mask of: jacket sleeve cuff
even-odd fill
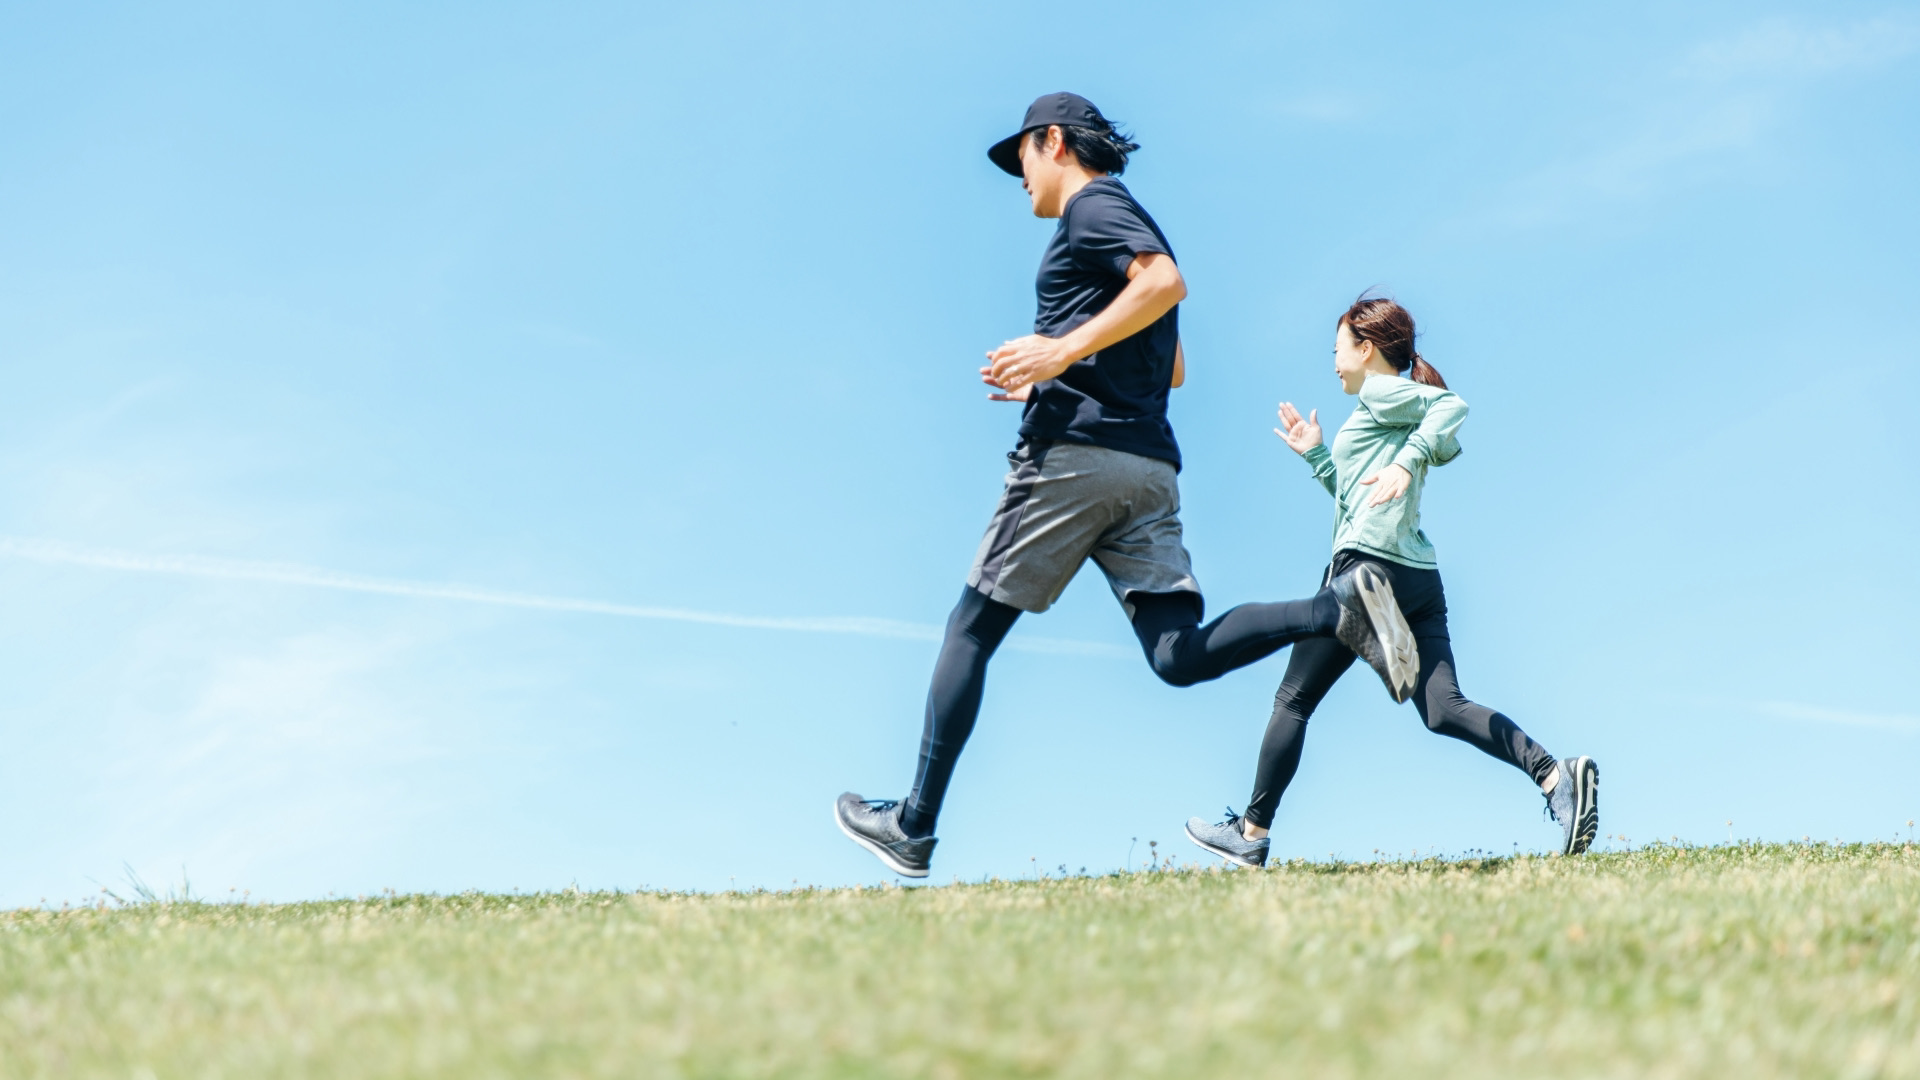
[[[1400,466],[1406,470],[1410,476],[1415,474],[1418,466],[1425,463],[1426,455],[1409,444],[1395,455],[1391,463]]]
[[[1307,464],[1317,472],[1322,464],[1328,462],[1331,456],[1330,452],[1324,443],[1310,448],[1302,455]]]

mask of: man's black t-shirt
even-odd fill
[[[1146,329],[1078,361],[1056,378],[1036,384],[1027,404],[1020,429],[1021,436],[1089,444],[1172,462],[1178,469],[1181,457],[1166,415],[1178,337],[1177,305]],[[1034,332],[1049,337],[1063,336],[1105,309],[1128,285],[1127,269],[1135,256],[1154,252],[1172,257],[1171,248],[1155,222],[1116,178],[1098,177],[1069,199],[1035,280],[1038,303]]]

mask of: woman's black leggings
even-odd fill
[[[1173,686],[1190,686],[1266,657],[1291,643],[1332,631],[1338,620],[1338,603],[1326,588],[1306,600],[1241,605],[1202,627],[1202,599],[1195,593],[1132,593],[1128,599],[1133,627],[1154,673]],[[902,828],[912,837],[931,835],[954,768],[978,716],[988,662],[1020,614],[1020,610],[967,587],[950,616],[928,694],[924,729],[915,784],[903,807]]]
[[[1520,768],[1538,783],[1555,766],[1555,759],[1506,716],[1466,699],[1459,689],[1447,626],[1444,590],[1437,570],[1411,568],[1383,560],[1371,560],[1390,575],[1397,600],[1417,640],[1421,669],[1412,700],[1429,730],[1470,743],[1487,754]],[[1253,793],[1244,816],[1254,825],[1269,829],[1281,797],[1298,769],[1309,717],[1331,687],[1356,659],[1355,654],[1330,636],[1304,640],[1294,647],[1261,748]],[[1340,551],[1331,563],[1329,579],[1350,569],[1363,557],[1352,551]]]

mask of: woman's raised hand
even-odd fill
[[[1279,418],[1283,426],[1274,430],[1295,452],[1303,455],[1313,448],[1322,444],[1322,430],[1317,421],[1317,409],[1311,411],[1304,419],[1291,402],[1282,402],[1279,407]]]

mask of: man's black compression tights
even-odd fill
[[[1206,681],[1263,658],[1297,640],[1332,631],[1338,620],[1338,604],[1329,589],[1307,600],[1240,605],[1207,625],[1200,627],[1201,597],[1189,592],[1131,594],[1133,626],[1155,674],[1175,687]],[[902,828],[911,837],[931,836],[956,763],[977,719],[988,662],[1020,614],[1020,610],[967,587],[950,616],[929,691],[916,781],[903,809]]]
[[[1019,616],[1020,609],[994,600],[968,586],[950,615],[929,690],[916,780],[903,808],[901,827],[911,837],[931,836],[953,771],[977,718],[989,660]]]
[[[1331,589],[1323,589],[1313,597],[1301,600],[1239,605],[1205,626],[1198,625],[1203,611],[1199,594],[1184,592],[1131,594],[1128,600],[1133,609],[1132,625],[1154,673],[1167,683],[1183,687],[1214,679],[1228,672],[1257,661],[1293,643],[1320,634],[1332,634],[1338,623],[1339,605]]]

